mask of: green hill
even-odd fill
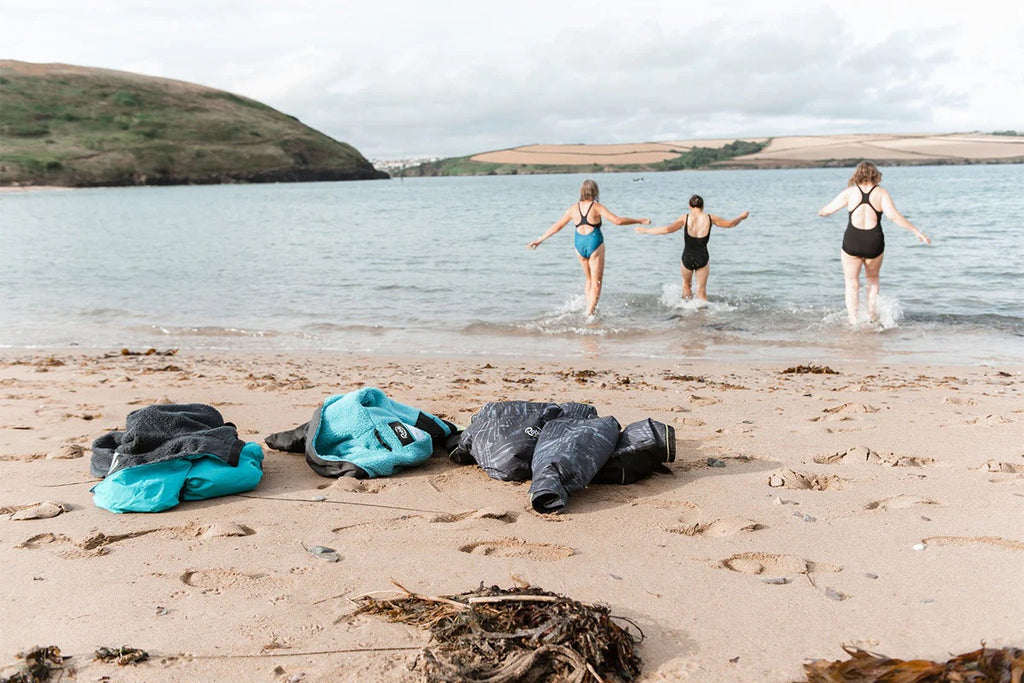
[[[37,64],[0,59],[0,185],[116,186],[373,179],[387,177],[350,145],[335,140],[262,103],[227,92],[185,82],[118,71],[59,64]]]

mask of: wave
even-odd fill
[[[273,330],[253,329],[246,329],[230,327],[206,326],[172,326],[150,325],[144,327],[128,328],[132,331],[148,333],[159,336],[178,337],[216,337],[265,338],[272,338],[281,336],[286,333]]]

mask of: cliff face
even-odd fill
[[[219,90],[184,82],[104,69],[0,60],[0,185],[52,185],[72,187],[130,185],[206,184],[241,182],[281,182],[388,178],[350,145],[331,138],[262,103]]]

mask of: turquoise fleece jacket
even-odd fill
[[[332,396],[326,399],[309,424],[313,436],[307,444],[307,458],[311,463],[330,470],[345,469],[344,463],[349,463],[369,477],[391,476],[399,469],[420,464],[430,458],[437,443],[457,429],[452,424],[442,419],[390,399],[379,388],[365,387],[349,393]],[[317,470],[326,476],[337,476],[341,472]]]

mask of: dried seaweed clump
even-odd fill
[[[490,683],[521,681],[580,683],[587,681],[633,680],[639,675],[641,662],[633,647],[642,639],[614,623],[606,606],[586,604],[533,587],[504,589],[494,586],[485,589],[482,585],[478,590],[453,596],[434,597],[415,594],[402,588],[403,594],[391,599],[359,598],[362,603],[356,613],[377,614],[394,621],[430,629],[434,645],[424,650],[418,663],[426,681],[486,681]]]
[[[74,673],[71,669],[65,666],[64,658],[58,646],[48,646],[46,647],[35,647],[27,652],[18,654],[18,658],[25,662],[21,670],[8,677],[0,678],[0,683],[45,683],[51,680],[51,676],[59,671],[62,679],[64,673]]]
[[[140,649],[127,646],[123,646],[119,648],[113,648],[101,647],[96,650],[94,654],[94,660],[109,663],[115,663],[120,666],[133,665],[148,660],[149,656],[148,652]]]
[[[984,648],[962,654],[941,663],[927,660],[899,660],[844,646],[844,650],[851,656],[847,661],[816,660],[804,665],[808,683],[939,683],[1015,683],[1024,680],[1024,649],[1016,648],[990,649]]]
[[[812,365],[801,365],[788,368],[782,371],[782,374],[827,374],[838,375],[839,373],[827,366],[811,364]]]

